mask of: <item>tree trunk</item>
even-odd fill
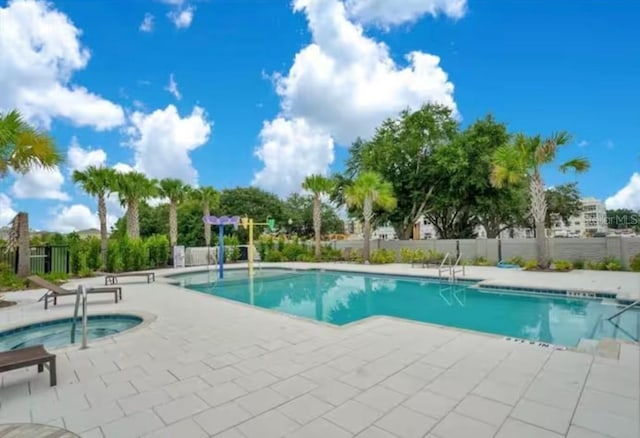
[[[315,257],[318,261],[321,257],[321,202],[319,194],[315,194],[313,202],[313,223],[315,239]]]
[[[544,187],[540,175],[536,172],[533,176],[530,182],[530,192],[531,212],[534,220],[535,230],[536,249],[537,263],[539,268],[544,269],[548,268],[549,264],[547,248],[547,239],[545,229],[545,221],[547,209],[546,199]]]
[[[169,222],[170,240],[170,244],[172,248],[177,244],[177,206],[175,202],[170,202],[169,209]]]
[[[101,269],[106,269],[107,259],[108,240],[107,229],[107,211],[105,197],[103,193],[98,196],[98,211],[100,227],[101,248],[100,252],[101,262]]]
[[[373,217],[373,202],[371,197],[367,196],[364,201],[363,212],[364,219],[363,232],[364,236],[363,253],[364,261],[367,265],[370,260],[370,249],[371,227],[371,220]]]
[[[127,234],[130,239],[135,239],[139,238],[140,234],[139,229],[139,207],[137,199],[133,199],[128,201],[127,212]]]
[[[15,219],[17,223],[16,227],[17,231],[17,243],[18,255],[17,276],[24,278],[30,275],[31,271],[30,260],[31,257],[29,229],[28,214],[20,211]]]
[[[204,237],[206,246],[209,247],[211,242],[211,225],[207,223],[204,223]],[[210,210],[209,203],[205,202],[203,206],[203,216],[206,217],[210,216]]]

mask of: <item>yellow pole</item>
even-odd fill
[[[253,219],[249,219],[248,223],[249,229],[249,243],[248,254],[249,278],[253,278],[253,263],[254,259],[253,252]]]

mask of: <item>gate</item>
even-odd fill
[[[40,245],[30,247],[30,265],[32,274],[69,273],[69,247],[66,245]],[[13,270],[13,272],[17,272],[18,258],[18,249],[7,251],[6,247],[0,247],[0,264],[5,264],[10,266]]]

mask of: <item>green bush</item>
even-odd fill
[[[401,263],[413,263],[415,259],[416,253],[417,252],[409,248],[401,248],[400,253],[400,259]]]
[[[489,266],[492,264],[484,257],[478,257],[473,260],[472,264],[478,266]]]
[[[422,262],[429,264],[440,264],[445,256],[446,255],[434,249],[431,249],[425,252]]]
[[[93,271],[98,271],[101,267],[100,253],[101,249],[101,240],[96,237],[91,237],[86,239],[81,243],[82,247],[86,249],[86,264],[87,268]]]
[[[350,262],[358,263],[362,263],[364,261],[363,254],[362,250],[350,248],[347,248],[341,251],[341,259]]]
[[[284,237],[279,237],[277,243],[277,251],[282,252],[283,252],[285,245],[285,241]]]
[[[296,261],[301,262],[313,262],[315,261],[315,257],[311,254],[301,254],[297,256]]]
[[[107,259],[107,272],[122,272],[125,268],[125,261],[123,257],[123,252],[122,250],[123,242],[116,240],[112,240],[108,242]]]
[[[280,262],[284,261],[284,258],[281,252],[276,249],[268,252],[266,255],[265,261],[268,262]]]
[[[396,260],[396,256],[395,252],[390,250],[384,249],[375,250],[371,253],[370,260],[371,264],[385,264],[394,263]]]
[[[528,262],[525,261],[522,257],[518,256],[515,256],[508,260],[508,263],[517,265],[521,267],[525,267],[525,266]]]
[[[567,260],[557,260],[553,262],[554,268],[555,270],[560,271],[569,271],[573,269],[573,263]]]
[[[341,252],[330,245],[326,245],[322,247],[321,253],[321,257],[322,261],[337,261],[341,259]]]
[[[587,261],[585,264],[585,269],[592,270],[606,270],[606,264],[605,264],[601,262]]]
[[[69,278],[69,276],[67,273],[58,272],[54,273],[42,274],[42,278],[53,283],[57,283],[61,284],[66,282]]]
[[[585,264],[584,260],[580,259],[573,261],[573,268],[576,269],[583,269],[585,268]]]
[[[144,243],[141,239],[133,239],[129,241],[129,248],[128,258],[126,259],[125,268],[126,271],[137,271],[142,270],[148,268],[149,264],[149,254],[147,249]]]
[[[77,273],[78,277],[82,278],[93,277],[95,272],[88,268],[86,268]]]
[[[166,266],[170,255],[170,243],[166,235],[152,235],[144,241],[149,255],[149,263],[150,267],[162,267]]]
[[[538,266],[537,261],[535,260],[529,260],[525,262],[520,266],[522,266],[524,270],[536,270]]]
[[[603,263],[606,270],[611,271],[621,271],[624,269],[621,262],[620,261],[616,259],[611,257],[608,257],[603,260]]]
[[[314,257],[312,251],[304,245],[296,241],[285,244],[285,245],[281,252],[282,256],[285,261],[299,261],[298,259],[304,256],[306,257],[310,257],[313,262]]]
[[[239,260],[241,255],[238,238],[235,236],[225,236],[224,239],[225,250],[224,253],[226,262],[235,262]]]
[[[632,257],[630,261],[630,267],[632,271],[636,272],[640,272],[640,253]]]
[[[19,277],[15,274],[11,266],[4,263],[0,263],[0,291],[8,291],[21,290],[26,288],[27,284],[26,280]]]

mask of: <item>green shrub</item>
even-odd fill
[[[91,237],[84,240],[81,245],[83,247],[86,249],[86,264],[87,268],[93,271],[98,271],[101,267],[100,253],[101,249],[101,242],[99,238],[95,237]]]
[[[286,244],[281,252],[284,260],[287,261],[299,261],[298,259],[303,256],[309,256],[313,260],[314,256],[310,249],[304,245],[296,241],[294,241]]]
[[[621,271],[624,269],[621,262],[619,260],[612,257],[607,257],[601,262],[604,266],[604,270],[605,269],[609,271]]]
[[[117,240],[111,240],[108,242],[107,259],[107,271],[112,273],[119,272],[123,271],[124,267],[124,262],[121,249],[121,243]]]
[[[440,264],[446,255],[434,249],[429,249],[424,255],[423,259],[421,260],[425,263],[430,264]]]
[[[280,262],[284,261],[284,258],[281,252],[276,249],[277,250],[272,250],[267,253],[266,256],[265,261],[268,262]]]
[[[144,241],[149,255],[149,263],[150,267],[162,267],[166,266],[170,255],[170,243],[166,235],[152,235]]]
[[[535,260],[529,260],[525,262],[524,262],[522,266],[524,270],[536,270],[538,266],[537,261]]]
[[[478,266],[489,266],[492,264],[484,257],[478,257],[474,259],[472,264]]]
[[[237,236],[225,236],[224,239],[225,250],[224,253],[226,262],[235,262],[239,260],[241,255],[239,245],[239,241]]]
[[[361,263],[364,261],[363,254],[362,250],[350,248],[347,248],[342,251],[341,255],[341,259],[347,261],[357,263]]]
[[[370,258],[370,262],[374,264],[385,264],[394,263],[396,260],[396,256],[395,252],[390,250],[384,249],[377,249],[379,250],[374,250],[371,254]]]
[[[8,291],[21,290],[26,288],[27,284],[26,280],[19,277],[15,274],[11,266],[4,263],[0,263],[0,291]]]
[[[632,271],[636,272],[640,272],[640,253],[632,257],[630,261],[630,267]]]
[[[125,263],[125,271],[137,271],[145,269],[149,266],[149,256],[148,251],[144,243],[141,239],[133,239],[128,241],[128,256]]]
[[[285,240],[282,236],[278,238],[277,245],[277,251],[281,252],[284,250],[285,244]]]
[[[508,263],[517,265],[524,268],[527,263],[522,257],[519,256],[515,256],[508,260]]]
[[[413,263],[415,259],[416,253],[417,252],[409,248],[401,248],[400,253],[400,259],[401,263]]]
[[[299,254],[296,259],[296,261],[301,262],[313,262],[315,261],[315,257],[311,254]]]
[[[330,245],[326,245],[322,247],[321,253],[321,257],[322,261],[337,261],[341,259],[341,252]]]
[[[567,260],[558,260],[553,262],[554,268],[555,270],[560,271],[569,271],[574,268],[573,267],[573,263]]]
[[[580,259],[573,261],[573,268],[576,269],[584,269],[585,265],[585,264],[584,260]]]
[[[601,262],[587,261],[585,264],[585,269],[592,270],[606,270],[606,264],[605,264]]]
[[[82,270],[76,275],[81,278],[93,277],[95,272],[88,268]]]
[[[54,273],[42,274],[42,278],[53,283],[57,283],[61,284],[66,282],[69,278],[69,276],[67,273],[58,272]]]

